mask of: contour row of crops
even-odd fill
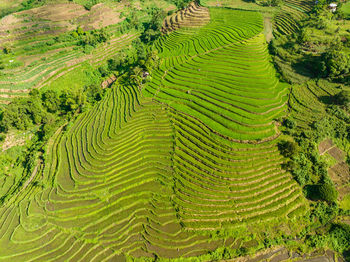
[[[274,35],[277,36],[285,35],[289,35],[299,30],[300,24],[301,21],[306,18],[306,14],[312,10],[313,1],[307,0],[285,0],[282,7],[280,12],[277,13],[274,17]]]
[[[199,27],[205,25],[210,21],[210,17],[208,8],[201,6],[196,2],[192,2],[188,7],[172,15],[167,17],[164,22],[162,30],[163,33],[167,33],[175,30],[180,28],[181,27]]]
[[[103,100],[92,109],[82,114],[73,122],[59,129],[49,142],[44,169],[13,201],[6,202],[0,210],[0,261],[122,261],[125,256],[138,257],[167,258],[190,257],[207,254],[219,247],[244,248],[242,237],[234,237],[234,232],[250,225],[276,225],[293,220],[305,212],[305,203],[300,189],[288,173],[281,169],[283,158],[277,149],[278,133],[273,119],[285,114],[288,86],[279,82],[271,65],[262,34],[262,18],[258,13],[215,8],[210,10],[210,23],[200,28],[181,28],[160,38],[152,47],[159,50],[161,65],[152,75],[152,79],[144,88],[141,95],[138,86],[115,86],[109,90]],[[222,230],[226,232],[222,237],[210,237]]]
[[[106,44],[97,48],[89,55],[83,54],[83,52],[67,46],[60,51],[48,52],[46,59],[36,60],[31,64],[12,69],[4,70],[2,76],[0,76],[0,103],[8,103],[12,98],[27,94],[31,88],[39,88],[53,80],[59,77],[81,65],[82,62],[87,61],[93,64],[98,64],[102,61],[114,55],[119,50],[126,47],[136,36],[136,34],[132,33],[113,38]],[[28,42],[26,45],[30,46],[33,42]]]
[[[162,102],[169,103],[175,109],[188,114],[197,118],[214,130],[225,136],[237,140],[247,140],[268,138],[276,134],[274,119],[282,115],[286,107],[288,89],[286,85],[279,82],[271,65],[262,33],[262,18],[257,12],[235,11],[224,9],[215,8],[210,9],[211,21],[208,25],[198,29],[181,29],[160,39],[155,45],[164,61],[159,70],[155,73],[151,82],[145,89],[145,95],[153,97]]]

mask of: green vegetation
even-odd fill
[[[350,194],[349,194],[347,195],[346,195],[342,201],[341,200],[340,207],[345,210],[350,210]]]
[[[341,10],[345,15],[346,16],[348,17],[350,14],[350,2],[347,2],[343,4],[342,3]]]
[[[319,194],[322,200],[324,200],[328,202],[334,202],[336,201],[338,197],[338,193],[333,184],[329,183],[323,183],[319,188]]]
[[[262,18],[257,12],[235,11],[235,15],[231,16],[232,10],[212,8],[210,12],[211,23],[199,28],[181,29],[156,41],[154,47],[159,51],[159,57],[164,59],[159,71],[154,73],[151,82],[145,87],[145,95],[154,96],[162,102],[172,101],[171,106],[180,111],[194,116],[216,131],[227,137],[237,140],[263,139],[275,135],[276,131],[272,120],[281,116],[286,105],[288,87],[278,81],[272,68],[269,63],[269,59],[261,32],[262,28]],[[249,64],[249,69],[242,66],[243,62]],[[235,30],[235,26],[240,26],[240,32]],[[246,23],[244,19],[250,19],[251,23]],[[200,43],[192,44],[193,39]],[[226,35],[224,39],[218,34]],[[216,75],[221,75],[218,81]],[[233,83],[233,87],[226,84]],[[267,88],[270,93],[265,93]],[[267,72],[263,76],[261,72]],[[225,105],[233,105],[231,108]],[[254,51],[254,58],[251,56]]]
[[[348,241],[349,237],[348,225],[341,222],[349,216],[346,205],[347,198],[340,202],[344,193],[336,191],[347,183],[337,180],[337,176],[348,179],[346,172],[338,171],[330,172],[330,167],[337,165],[339,156],[329,156],[332,160],[328,159],[327,152],[322,157],[321,142],[330,139],[335,142],[337,150],[348,152],[350,138],[349,133],[350,129],[348,89],[349,62],[347,38],[350,34],[346,31],[348,20],[343,20],[341,11],[333,13],[329,11],[327,2],[319,1],[312,11],[308,10],[308,15],[298,23],[299,29],[293,34],[275,35],[269,46],[276,66],[283,79],[292,84],[292,90],[289,101],[290,113],[288,117],[283,120],[283,133],[288,136],[289,141],[291,136],[297,145],[298,150],[286,156],[290,159],[283,167],[292,173],[294,177],[303,188],[304,194],[311,202],[311,214],[310,219],[311,225],[304,233],[307,249],[332,249],[346,257],[349,249]],[[290,147],[281,147],[282,152]]]
[[[40,36],[31,33],[37,26],[30,17],[14,17],[29,20],[30,28],[11,29],[9,41],[2,45],[0,80],[0,97],[4,104],[0,111],[0,145],[4,150],[0,155],[0,261],[210,261],[229,260],[281,245],[300,254],[329,249],[346,258],[350,247],[350,235],[347,185],[350,174],[347,164],[350,158],[350,92],[348,87],[350,67],[349,32],[339,27],[339,23],[347,24],[341,11],[330,13],[327,2],[298,1],[294,0],[241,2],[236,0],[190,2],[186,0],[149,1],[72,0],[85,7],[70,4],[88,17],[105,4],[121,11],[119,24],[91,28],[80,26],[82,17],[71,19],[70,29],[61,29],[46,35],[52,28],[52,21],[42,30]],[[20,3],[22,8],[29,9],[49,2],[28,0]],[[264,36],[264,25],[271,28],[270,36]],[[172,5],[180,9],[175,14],[167,8]]]
[[[344,90],[340,91],[338,94],[337,93],[334,97],[335,102],[339,105],[344,106],[349,106],[350,100],[350,91],[348,90]]]
[[[143,25],[135,23],[141,37],[133,42],[128,50],[120,50],[96,68],[86,63],[45,86],[41,91],[32,93],[28,98],[15,99],[9,106],[15,109],[18,117],[9,125],[26,129],[38,127],[38,142],[42,139],[39,158],[35,158],[35,147],[31,151],[32,164],[26,173],[31,182],[27,185],[23,180],[4,195],[3,206],[19,224],[9,224],[10,237],[4,234],[0,241],[0,256],[5,259],[11,257],[18,260],[73,259],[79,256],[86,260],[107,258],[117,260],[123,256],[138,258],[142,261],[172,258],[211,260],[241,256],[271,245],[284,243],[297,235],[302,228],[296,229],[296,219],[303,219],[307,206],[298,185],[279,167],[284,161],[278,150],[277,129],[274,121],[285,114],[288,86],[279,82],[270,60],[262,33],[262,18],[260,13],[216,8],[209,8],[210,20],[206,25],[185,27],[161,36],[159,32],[164,14],[155,8],[150,20]],[[94,46],[88,38],[101,36],[93,31],[89,36],[79,28],[67,36],[78,40],[78,44]],[[97,83],[110,74],[117,75],[114,86],[103,93]],[[286,236],[286,227],[293,229],[293,236]],[[76,85],[69,86],[69,79],[75,79]],[[204,14],[205,10],[194,6],[192,11],[198,10]],[[12,203],[18,203],[18,208],[11,208]],[[94,49],[98,49],[104,43],[98,43]],[[48,242],[46,235],[53,236]],[[34,246],[45,246],[34,250]],[[18,252],[19,248],[29,252]]]

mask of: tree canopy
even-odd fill
[[[334,48],[330,48],[325,52],[321,55],[321,70],[323,74],[323,76],[332,78],[341,77],[348,73],[349,73],[350,67],[350,60],[349,55],[342,51]]]
[[[337,200],[338,194],[337,190],[335,189],[334,185],[328,182],[325,183],[319,186],[319,195],[321,199],[326,201],[329,202],[334,202]]]

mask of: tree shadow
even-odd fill
[[[319,67],[320,63],[319,58],[312,55],[306,54],[308,55],[305,55],[300,59],[295,62],[291,65],[294,71],[299,74],[306,77],[312,78],[319,77],[322,73],[320,66]]]
[[[350,249],[348,250],[343,252],[343,256],[345,259],[345,261],[350,261]]]
[[[320,99],[318,100],[324,104],[329,105],[330,105],[334,104],[334,100],[333,96],[321,96],[317,98]]]
[[[310,199],[311,200],[316,201],[320,199],[319,192],[319,187],[316,185],[306,185],[303,189],[305,193],[306,198]]]

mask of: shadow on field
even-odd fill
[[[317,65],[318,65],[318,59],[311,55],[305,55],[304,57],[293,63],[292,62],[292,67],[293,69],[296,73],[306,77],[313,78],[318,76],[320,71]]]
[[[327,105],[331,105],[334,104],[334,98],[331,96],[320,96],[319,99],[319,101]]]
[[[304,193],[305,191],[306,198],[314,201],[319,200],[319,187],[316,185],[306,185],[304,188]]]

